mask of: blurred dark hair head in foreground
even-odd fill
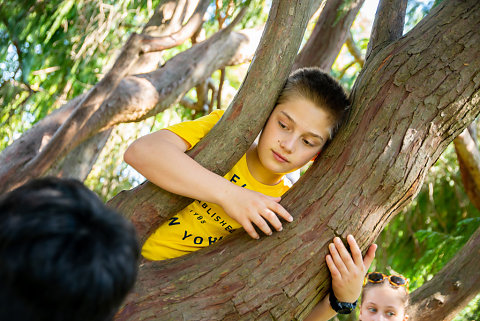
[[[0,197],[0,320],[35,321],[58,321],[62,320],[103,321],[112,319],[122,301],[135,282],[139,255],[139,248],[135,231],[132,224],[111,209],[107,208],[93,192],[89,190],[80,182],[69,179],[45,178],[32,181]]]

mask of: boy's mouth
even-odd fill
[[[272,150],[274,158],[278,161],[281,162],[290,162],[285,157],[278,153]]]

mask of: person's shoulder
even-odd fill
[[[213,111],[209,114],[212,115],[214,115],[219,117],[219,118],[223,115],[225,111],[221,109],[218,109]]]

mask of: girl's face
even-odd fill
[[[279,174],[283,174],[291,172],[301,167],[318,154],[323,146],[329,138],[330,132],[333,128],[334,120],[330,113],[319,107],[309,100],[297,97],[293,97],[285,102],[276,106],[265,126],[260,137],[257,148],[259,160],[262,166],[268,171]]]
[[[407,320],[408,318],[405,313],[405,305],[402,300],[403,288],[395,289],[390,286],[386,283],[369,287],[364,293],[364,297],[362,299],[362,304],[360,310],[360,321],[400,321]]]

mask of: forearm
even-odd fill
[[[162,188],[173,193],[192,198],[210,202],[218,203],[223,194],[228,194],[230,190],[237,186],[222,177],[206,169],[184,153],[186,148],[179,148],[178,143],[167,139],[160,139],[162,136],[172,138],[173,133],[167,132],[155,136],[145,137],[131,145],[124,155],[125,161],[129,164],[150,181]]]
[[[305,320],[306,321],[326,321],[332,318],[336,315],[336,313],[331,307],[329,301],[329,295],[327,294],[314,308]]]

